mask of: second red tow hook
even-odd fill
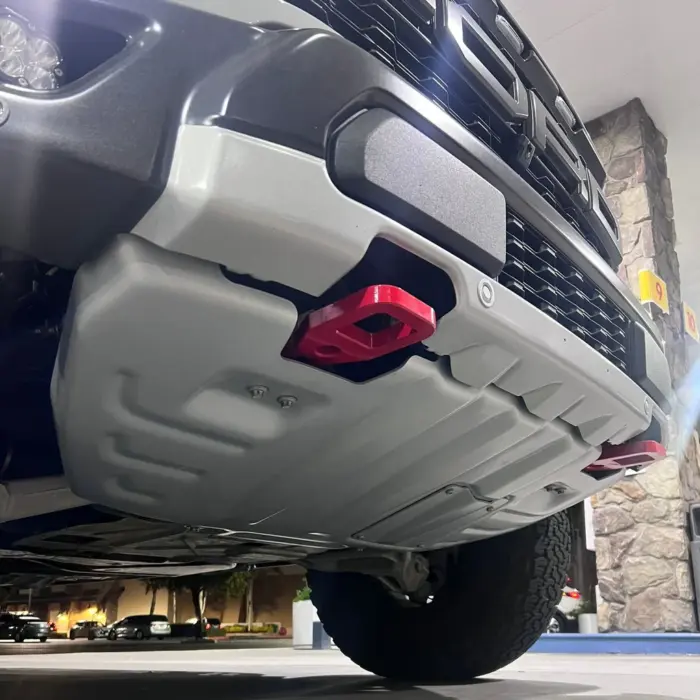
[[[610,445],[604,445],[600,457],[594,462],[583,470],[584,472],[619,471],[623,469],[643,467],[665,458],[667,454],[663,445],[658,442],[650,440],[645,440],[616,446]]]
[[[345,298],[310,313],[305,318],[284,355],[305,359],[318,365],[333,365],[370,361],[423,341],[435,332],[437,323],[434,309],[399,287],[388,285],[371,285]],[[358,324],[376,316],[388,317],[388,325],[372,333]]]

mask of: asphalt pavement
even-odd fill
[[[504,670],[466,686],[411,686],[391,684],[366,673],[336,651],[298,651],[279,645],[275,648],[233,648],[228,645],[212,645],[195,649],[173,643],[168,646],[143,644],[139,647],[103,644],[104,649],[85,643],[50,642],[46,644],[0,645],[0,699],[5,700],[61,700],[98,693],[101,700],[121,700],[154,696],[177,700],[205,697],[220,700],[295,700],[303,698],[329,698],[336,700],[367,700],[367,693],[381,693],[393,700],[555,700],[575,700],[594,697],[598,700],[700,700],[700,660],[693,657],[642,657],[528,654]]]

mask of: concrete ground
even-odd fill
[[[198,697],[213,700],[291,700],[310,697],[337,700],[358,700],[369,693],[386,693],[394,700],[556,700],[574,700],[594,697],[600,700],[700,700],[700,661],[690,657],[640,657],[528,655],[502,671],[468,686],[396,686],[367,674],[336,651],[296,651],[284,645],[263,649],[244,644],[232,646],[220,644],[197,648],[175,643],[130,645],[78,642],[50,642],[46,644],[0,644],[0,699],[5,700],[60,700],[96,695],[102,700],[143,699],[157,695],[168,700],[191,700]]]

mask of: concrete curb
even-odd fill
[[[700,655],[700,633],[660,633],[642,634],[620,633],[598,634],[544,634],[529,651],[533,653],[562,654],[630,654],[671,655]]]

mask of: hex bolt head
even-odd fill
[[[445,495],[450,496],[455,494],[457,490],[455,487],[450,487],[445,490]]]
[[[251,397],[252,398],[257,400],[264,397],[268,391],[268,387],[259,385],[248,387],[248,391]]]
[[[479,282],[477,290],[478,297],[483,306],[489,308],[495,303],[495,289],[491,281],[486,279],[484,279]]]
[[[288,409],[294,406],[297,402],[297,398],[293,396],[280,396],[277,400],[279,404],[282,409]]]

